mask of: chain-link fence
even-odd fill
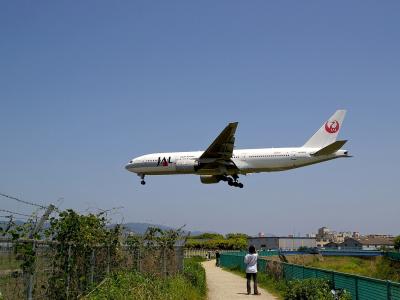
[[[75,299],[91,290],[98,284],[111,272],[121,270],[134,270],[166,276],[174,274],[182,270],[184,253],[182,246],[177,246],[172,249],[156,247],[151,248],[133,248],[126,245],[119,245],[112,247],[108,245],[98,245],[90,247],[77,247],[73,244],[65,245],[49,241],[20,240],[14,241],[4,238],[0,243],[0,298],[9,299]]]

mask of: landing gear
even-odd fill
[[[146,183],[144,179],[145,178],[145,174],[137,174],[140,176],[141,180],[141,185],[145,185]]]
[[[227,181],[229,186],[240,187],[238,188],[242,188],[245,186],[242,183],[238,182],[239,176],[236,174],[235,174],[231,176],[233,177],[223,176],[222,179],[223,181]]]

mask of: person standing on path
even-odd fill
[[[220,265],[220,254],[218,250],[217,250],[215,254],[216,258],[216,266],[219,267]]]
[[[247,294],[249,295],[251,292],[251,277],[253,277],[254,290],[254,294],[256,295],[260,295],[257,288],[257,265],[258,255],[256,252],[255,248],[252,244],[249,248],[249,253],[245,256],[244,261],[246,265],[246,269],[247,287]]]

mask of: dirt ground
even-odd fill
[[[242,277],[223,270],[220,268],[215,266],[215,260],[211,260],[202,263],[202,264],[206,271],[206,275],[208,291],[208,299],[211,300],[234,299],[247,299],[272,300],[277,298],[273,296],[263,289],[259,287],[258,289],[261,295],[247,295],[246,286],[246,280],[244,276]],[[253,290],[253,283],[252,288]]]

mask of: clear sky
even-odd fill
[[[115,220],[151,222],[175,226],[187,224],[187,229],[255,233],[260,231],[277,234],[314,232],[322,225],[338,230],[399,234],[400,224],[399,177],[400,17],[400,1],[88,1],[1,1],[0,10],[0,192],[42,203],[54,202],[60,197],[64,198],[61,207],[84,211],[96,208],[125,207],[113,216]],[[152,152],[198,150],[206,148],[229,121],[239,121],[236,139],[236,148],[301,146],[337,108],[349,110],[339,138],[350,139],[346,147],[355,157],[351,159],[341,159],[287,172],[258,174],[243,177],[244,189],[232,188],[225,184],[202,185],[197,176],[148,177],[146,187],[141,186],[138,177],[124,169],[124,164],[133,157]],[[0,208],[30,213],[30,208],[2,198]]]

